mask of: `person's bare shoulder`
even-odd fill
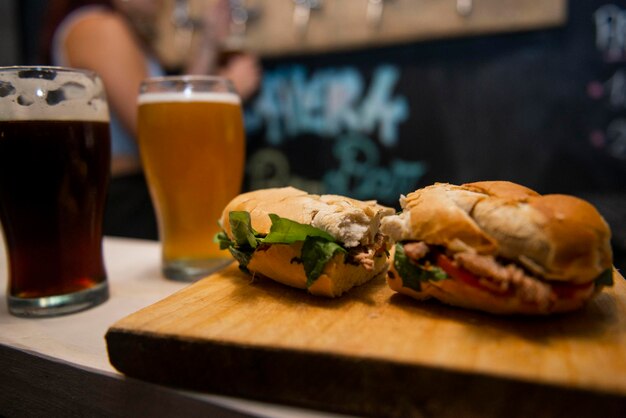
[[[114,52],[118,55],[123,54],[136,54],[140,57],[140,46],[127,20],[121,15],[113,11],[103,10],[93,10],[82,15],[69,27],[65,42],[65,50],[71,65],[89,68],[93,67],[93,61]]]

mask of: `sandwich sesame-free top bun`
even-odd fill
[[[612,266],[611,233],[608,225],[595,208],[587,202],[574,196],[562,195],[541,195],[523,186],[504,181],[483,181],[459,186],[442,183],[437,183],[409,194],[401,202],[403,214],[382,219],[381,231],[397,241],[417,240],[436,245],[441,245],[454,251],[473,250],[480,254],[499,256],[518,262],[538,276],[551,280],[585,283],[592,281]]]

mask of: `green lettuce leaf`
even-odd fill
[[[335,242],[329,241],[324,238],[316,236],[308,236],[304,241],[301,254],[302,263],[307,277],[307,288],[311,286],[319,277],[322,273],[326,265],[333,257],[338,252],[347,253],[347,250],[337,243]]]
[[[243,271],[249,273],[247,266],[256,248],[259,244],[261,237],[252,227],[249,213],[244,211],[234,211],[229,214],[229,221],[234,240],[231,240],[225,232],[220,232],[214,237],[214,241],[220,244],[220,249],[228,249],[231,254],[239,263],[239,268]]]
[[[229,213],[229,221],[232,233],[238,246],[245,246],[247,245],[255,249],[258,244],[258,238],[259,234],[252,228],[250,214],[245,211],[233,211]]]
[[[220,250],[228,249],[230,246],[234,245],[234,242],[230,240],[228,236],[225,232],[221,231],[214,236],[213,240],[214,242],[219,244]]]
[[[322,230],[309,225],[302,224],[285,218],[282,218],[275,214],[270,214],[269,216],[272,222],[269,234],[263,239],[263,243],[272,244],[291,244],[300,241],[305,241],[307,237],[320,237],[329,241],[334,241],[334,238],[329,234]]]
[[[613,286],[614,282],[613,281],[613,274],[612,269],[609,268],[599,275],[594,281],[596,287],[598,287],[609,286],[607,287]]]
[[[232,211],[229,215],[229,221],[234,240],[230,240],[224,232],[219,233],[214,237],[214,241],[220,243],[220,249],[228,249],[233,256],[238,262],[241,270],[248,272],[247,266],[256,248],[262,244],[291,244],[302,241],[303,245],[301,259],[307,278],[307,287],[311,286],[322,273],[327,263],[338,252],[348,252],[345,248],[336,242],[331,235],[320,229],[284,218],[274,214],[269,214],[272,224],[269,233],[264,237],[252,228],[250,214],[245,211]]]
[[[448,275],[440,268],[436,266],[429,266],[428,268],[412,263],[404,251],[403,243],[396,243],[394,262],[394,267],[401,277],[403,282],[403,286],[410,288],[419,292],[421,289],[421,282],[430,281],[440,281],[448,278]]]
[[[246,273],[250,273],[247,267],[254,252],[254,249],[248,248],[250,247],[241,249],[234,246],[228,247],[228,249],[232,255],[239,263],[239,269]]]

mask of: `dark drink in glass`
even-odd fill
[[[23,316],[49,316],[79,311],[101,303],[108,298],[107,280],[102,251],[102,219],[109,175],[110,145],[108,114],[100,80],[92,73],[52,68],[22,68],[0,68],[0,213],[9,265],[8,306],[13,314]]]

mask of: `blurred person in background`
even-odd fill
[[[48,6],[41,39],[42,61],[47,64],[88,69],[97,72],[104,82],[110,109],[112,150],[111,179],[104,224],[104,234],[109,235],[151,239],[158,239],[158,233],[154,211],[142,169],[136,143],[137,97],[141,81],[146,77],[161,76],[166,73],[153,47],[153,41],[158,35],[156,22],[165,5],[163,0],[51,0]],[[260,67],[255,57],[248,54],[239,54],[219,68],[218,61],[220,46],[228,36],[230,20],[228,1],[220,0],[205,9],[201,17],[200,30],[181,72],[185,74],[214,74],[229,78],[244,101],[254,94],[260,80]]]

